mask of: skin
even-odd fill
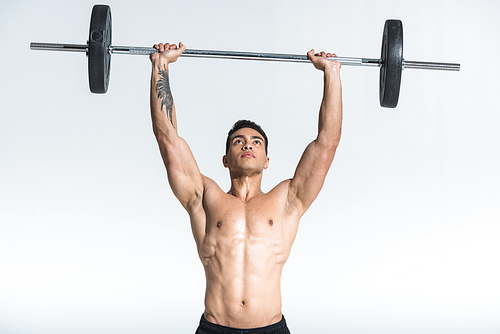
[[[224,167],[228,168],[232,187],[226,193],[211,179],[201,174],[188,144],[178,136],[176,114],[168,80],[168,66],[175,62],[185,49],[183,44],[160,43],[153,46],[161,52],[150,55],[152,66],[151,89],[151,112],[153,128],[166,169],[172,191],[189,214],[193,234],[200,259],[205,269],[206,281],[205,307],[204,316],[209,322],[236,328],[254,328],[267,326],[278,322],[282,319],[280,282],[283,265],[287,260],[298,229],[300,219],[320,192],[340,141],[342,117],[342,103],[340,73],[340,63],[326,59],[336,55],[323,52],[315,54],[313,49],[307,54],[315,68],[324,72],[324,92],[319,114],[318,135],[306,148],[292,179],[284,180],[266,194],[261,189],[263,172],[270,164],[265,152],[264,141],[258,132],[249,128],[240,129],[232,135],[229,152],[222,159]]]

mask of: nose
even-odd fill
[[[253,149],[251,145],[248,143],[244,145],[243,150],[252,150]]]

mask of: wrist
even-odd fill
[[[163,57],[154,57],[156,58],[152,59],[152,64],[153,68],[162,69],[165,67],[168,68],[168,66],[170,63],[170,61],[169,61]]]
[[[340,66],[337,64],[332,63],[327,65],[326,65],[323,71],[326,78],[327,77],[334,77],[339,76],[340,70]]]
[[[329,71],[330,72],[334,72],[340,70],[341,66],[342,65],[338,62],[333,61],[329,61],[329,62],[325,64],[324,71],[325,72]]]

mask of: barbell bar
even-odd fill
[[[70,44],[40,43],[34,42],[30,43],[30,50],[39,50],[77,52],[85,52],[88,58],[89,80],[89,85],[91,93],[106,93],[109,85],[111,54],[148,55],[159,51],[151,47],[119,46],[111,46],[111,8],[106,5],[95,5],[92,10],[89,34],[89,41],[85,44]],[[403,69],[419,69],[453,71],[460,71],[460,64],[452,63],[413,61],[403,59],[403,35],[402,22],[398,20],[386,20],[384,27],[381,55],[380,59],[349,57],[333,57],[329,59],[339,61],[342,65],[380,67],[379,92],[380,106],[394,109],[398,103],[402,73]],[[192,57],[230,59],[292,62],[310,62],[306,55],[248,52],[186,49],[180,57]]]

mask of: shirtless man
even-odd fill
[[[319,115],[318,137],[307,146],[292,178],[284,181],[266,194],[261,189],[262,171],[270,166],[267,154],[267,138],[260,127],[249,121],[238,121],[229,133],[223,164],[230,171],[231,189],[226,193],[211,179],[201,174],[189,146],[177,133],[176,111],[169,85],[168,67],[170,63],[174,63],[186,48],[182,43],[178,45],[161,43],[154,46],[161,52],[151,55],[152,68],[151,91],[151,111],[153,128],[167,172],[169,182],[173,192],[190,216],[191,226],[200,259],[204,267],[206,279],[205,309],[196,334],[223,333],[242,333],[250,329],[249,333],[289,333],[281,308],[280,280],[283,266],[288,257],[298,229],[299,220],[320,192],[339,143],[341,134],[342,110],[340,63],[326,59],[334,55],[323,52],[315,54],[312,49],[307,54],[315,68],[324,72],[324,93]]]

